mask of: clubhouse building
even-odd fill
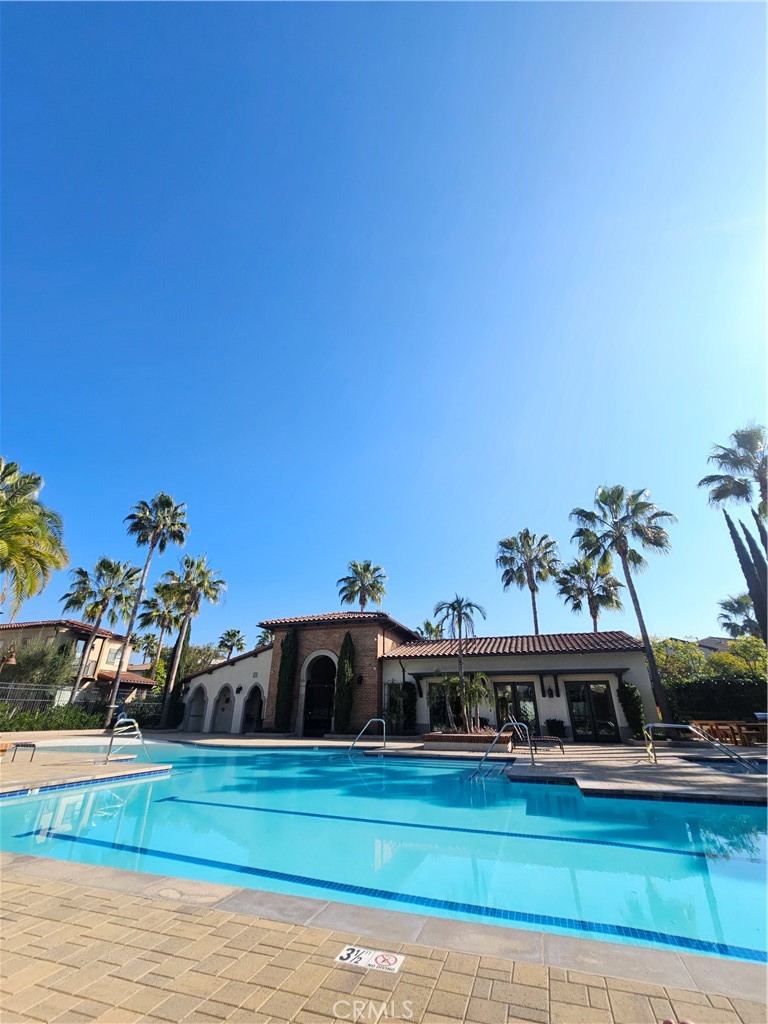
[[[370,718],[386,717],[396,732],[401,732],[403,696],[409,686],[415,689],[415,732],[441,731],[445,724],[445,701],[441,680],[458,672],[456,639],[427,640],[381,611],[361,612],[340,611],[311,616],[271,619],[258,624],[274,633],[274,641],[188,677],[184,683],[185,707],[182,730],[233,735],[276,731],[276,707],[284,640],[296,648],[281,676],[283,691],[290,700],[289,734],[304,737],[321,737],[334,733],[334,697],[337,666],[344,637],[349,632],[354,648],[353,700],[349,733],[356,734]],[[510,718],[529,723],[533,734],[548,734],[561,727],[567,739],[577,742],[617,743],[632,736],[618,698],[618,687],[623,680],[638,688],[648,721],[657,717],[642,643],[623,631],[464,638],[464,674],[483,673],[488,681],[479,709],[481,723],[496,727]]]

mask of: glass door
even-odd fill
[[[619,742],[620,739],[609,682],[600,682],[566,681],[566,688],[574,742]]]
[[[496,704],[498,728],[511,719],[525,723],[528,727],[532,735],[539,735],[539,724],[534,684],[530,682],[514,682],[510,683],[497,683],[495,687],[496,691]]]

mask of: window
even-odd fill
[[[120,652],[120,647],[110,649],[107,655],[106,662],[109,665],[117,665],[119,660]]]

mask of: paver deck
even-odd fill
[[[424,1024],[511,1024],[523,1021],[544,1024],[644,1024],[667,1019],[709,1024],[753,1024],[767,1020],[765,968],[755,964],[381,910],[48,859],[0,854],[0,1021],[73,1022],[95,1020],[115,1024],[143,1021],[237,1021],[312,1024],[335,1020],[409,1019]],[[649,766],[642,748],[568,748],[541,754],[531,774],[575,777],[583,788],[617,786],[625,791],[712,792],[728,799],[745,792],[743,779],[681,761],[680,752],[662,752],[662,764]],[[8,789],[52,779],[99,778],[105,766],[93,764],[94,756],[39,749],[34,761],[2,762],[0,782],[12,781]],[[394,975],[337,965],[334,959],[343,946],[358,944],[406,954],[403,970]],[[118,762],[107,769],[120,773],[161,767]],[[205,736],[206,745],[242,746],[243,739]],[[270,741],[269,746],[321,745],[310,741]],[[526,777],[521,758],[512,765],[511,773]],[[764,794],[764,780],[756,778],[751,793]],[[416,744],[402,744],[397,751],[419,753]]]
[[[460,951],[436,944],[377,937],[345,925],[344,910],[334,918],[317,911],[310,923],[291,923],[253,912],[261,901],[269,909],[270,895],[251,891],[251,913],[232,888],[30,858],[6,855],[1,862],[2,930],[0,937],[0,1018],[4,1024],[30,1021],[61,1024],[95,1021],[113,1024],[171,1021],[321,1024],[342,1020],[404,1019],[421,1024],[650,1024],[668,1019],[694,1021],[698,1024],[764,1024],[768,1010],[764,1003],[737,991],[722,995],[723,962],[707,958],[712,967],[708,989],[674,985],[609,976],[598,970],[576,970],[512,957]],[[334,959],[345,945],[362,945],[404,954],[406,959],[399,973],[390,974],[339,965]],[[131,890],[131,884],[146,887],[142,894]]]
[[[106,764],[89,754],[46,749],[45,745],[38,745],[33,758],[27,749],[18,750],[15,762],[10,760],[11,752],[7,752],[0,761],[0,793],[9,793],[27,789],[69,784],[86,781],[109,781],[116,778],[129,777],[134,781],[142,776],[171,770],[170,765],[140,763],[130,760],[115,759]]]

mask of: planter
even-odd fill
[[[422,735],[424,749],[461,750],[485,751],[493,740],[496,734],[495,732],[483,733],[445,733],[433,732]],[[508,738],[504,737],[497,746],[497,750],[504,751],[508,742]]]

